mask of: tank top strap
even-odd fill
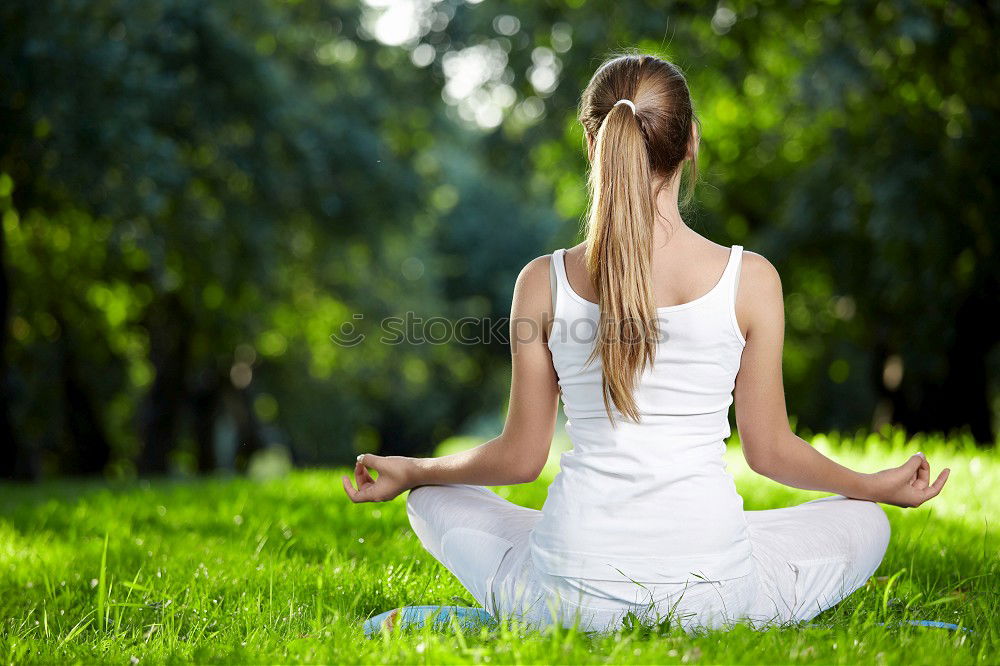
[[[557,289],[560,296],[566,295],[567,291],[572,292],[569,286],[565,265],[565,261],[564,257],[566,251],[565,247],[552,252],[552,262],[554,270]]]
[[[551,316],[555,316],[558,300],[558,280],[556,272],[555,259],[555,252],[550,257],[550,269],[549,273],[550,283],[551,309]]]
[[[726,286],[726,290],[732,295],[735,295],[739,277],[742,257],[743,247],[740,245],[731,245],[730,255],[726,266],[724,270],[723,281]]]
[[[745,346],[746,342],[739,326],[736,314],[736,296],[740,278],[743,250],[743,246],[733,244],[731,248],[731,254],[723,276],[724,291],[726,295],[725,306],[728,312],[731,325],[741,343]]]
[[[547,344],[551,350],[554,340],[565,340],[566,315],[565,308],[571,305],[567,292],[569,288],[565,270],[564,257],[565,249],[558,249],[551,253],[550,268],[550,286],[552,297],[551,301],[553,322],[547,338]],[[560,394],[562,390],[560,386]]]

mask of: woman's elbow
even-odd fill
[[[752,471],[764,476],[768,476],[772,466],[773,456],[769,446],[752,442],[744,437],[742,443],[743,453],[748,465]]]
[[[516,483],[531,483],[539,478],[546,464],[546,458],[535,455],[524,455],[518,457],[518,460],[514,464]]]
[[[751,470],[760,475],[767,476],[770,466],[766,457],[758,454],[752,455],[746,453],[745,457]]]
[[[750,468],[755,472],[764,476],[770,477],[777,472],[776,467],[784,466],[785,450],[789,443],[789,437],[795,438],[790,428],[775,428],[763,433],[755,433],[751,435],[741,432],[741,443],[745,457]]]
[[[523,464],[518,466],[515,475],[516,483],[521,484],[526,483],[530,483],[538,479],[543,469],[544,465],[532,464]]]

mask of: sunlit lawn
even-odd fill
[[[942,496],[919,510],[887,508],[894,532],[884,564],[865,588],[814,621],[829,628],[794,628],[756,632],[743,628],[691,637],[671,628],[652,631],[640,627],[601,637],[560,629],[537,634],[514,627],[487,628],[473,632],[420,630],[368,640],[360,628],[365,617],[402,604],[468,603],[462,585],[424,551],[408,527],[403,496],[388,504],[351,505],[340,488],[340,470],[298,472],[271,480],[225,479],[141,482],[109,487],[101,483],[63,482],[30,487],[0,486],[0,659],[4,661],[139,663],[185,660],[200,662],[423,662],[846,663],[864,662],[914,664],[998,663],[1000,588],[994,507],[1000,505],[1000,452],[977,450],[967,442],[920,438],[906,443],[898,433],[891,440],[816,438],[816,444],[846,463],[869,470],[895,464],[919,449],[928,455],[934,475],[943,465],[952,467],[952,477]],[[730,468],[750,510],[784,506],[821,495],[781,487],[748,471],[737,448],[730,448]],[[535,484],[497,489],[516,503],[540,508],[554,467]],[[969,632],[892,625],[906,619],[928,619],[960,624]]]

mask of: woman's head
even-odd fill
[[[684,203],[690,203],[696,173],[697,121],[685,78],[676,66],[653,55],[622,54],[609,59],[599,67],[581,96],[579,116],[587,137],[591,165],[589,176],[590,203],[587,215],[587,269],[598,294],[601,310],[595,347],[590,359],[602,359],[604,403],[610,417],[612,404],[629,419],[640,419],[633,392],[642,370],[653,362],[659,332],[651,285],[651,264],[653,229],[656,217],[656,190],[674,183],[686,161],[692,168]],[[635,105],[635,111],[627,104],[615,104],[625,98]]]
[[[690,163],[691,171],[686,201],[693,195],[693,183],[696,177],[697,119],[685,77],[674,64],[652,55],[624,54],[607,59],[598,69],[582,94],[579,109],[579,119],[586,133],[589,156],[593,162],[597,138],[606,120],[622,129],[630,129],[624,121],[632,121],[642,135],[644,152],[650,171],[650,181],[666,181],[676,176],[687,159]],[[621,99],[631,100],[635,107],[635,112],[626,104],[614,106]]]

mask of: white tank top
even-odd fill
[[[680,582],[699,579],[722,580],[750,573],[750,549],[742,500],[724,463],[725,439],[731,434],[728,412],[745,342],[735,316],[735,296],[743,248],[734,244],[721,279],[708,293],[688,303],[658,308],[660,336],[654,364],[641,375],[634,395],[642,418],[638,424],[627,420],[614,408],[617,428],[613,430],[602,400],[600,357],[585,365],[594,343],[599,307],[572,291],[566,276],[563,248],[553,253],[557,293],[555,319],[548,344],[558,377],[572,449],[561,456],[561,470],[550,487],[540,518],[529,539],[534,565],[551,574],[601,580],[623,580],[622,573],[639,582]]]

